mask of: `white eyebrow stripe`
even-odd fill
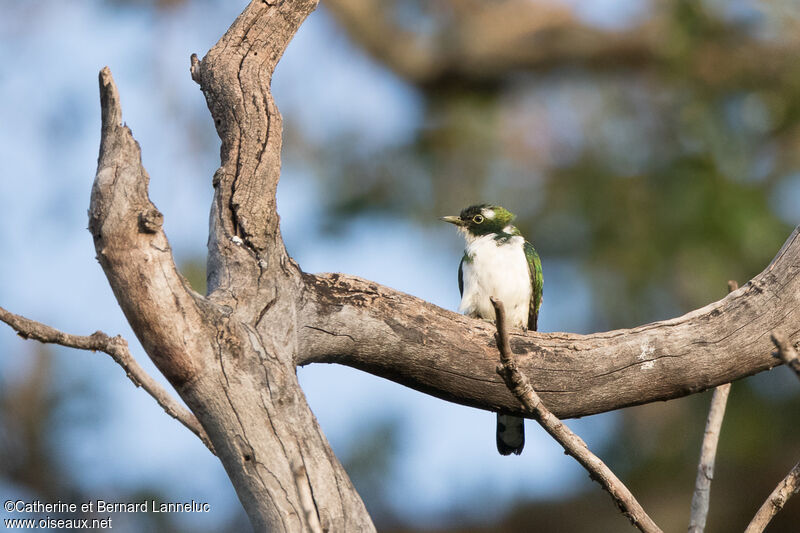
[[[494,210],[485,208],[482,211],[482,213],[485,218],[492,219],[496,216]]]

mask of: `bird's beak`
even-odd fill
[[[464,221],[458,216],[442,216],[444,217],[440,217],[440,220],[454,224],[458,226],[462,226],[464,225]]]

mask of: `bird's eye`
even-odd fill
[[[473,222],[477,223],[475,224],[480,224],[484,221],[484,217],[482,215],[478,214],[473,217]]]

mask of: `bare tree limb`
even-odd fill
[[[317,7],[317,0],[251,1],[225,34],[201,60],[191,59],[191,77],[200,85],[221,141],[221,164],[213,176],[214,195],[210,215],[207,303],[219,313],[219,318],[209,317],[208,323],[217,329],[214,355],[203,356],[210,378],[192,391],[193,400],[186,400],[207,428],[218,427],[220,456],[256,531],[305,531],[314,526],[308,521],[316,516],[323,531],[371,531],[375,529],[362,501],[328,443],[299,386],[296,373],[298,310],[302,286],[301,270],[287,254],[280,233],[275,193],[281,170],[282,120],[270,89],[273,72],[286,47],[306,17]],[[303,465],[316,512],[309,514],[295,483],[295,465]]]
[[[643,532],[662,532],[647,514],[629,490],[603,462],[591,452],[583,440],[575,434],[544,406],[536,391],[531,386],[529,381],[517,367],[509,341],[504,307],[501,301],[492,296],[491,301],[496,313],[496,332],[495,337],[502,364],[496,370],[503,378],[507,386],[518,400],[534,415],[534,419],[564,448],[565,452],[577,460],[589,473],[591,478],[599,483],[610,494],[617,505],[630,522]]]
[[[688,529],[689,533],[703,533],[705,526],[709,508],[711,483],[713,479],[714,471],[715,457],[722,423],[730,390],[732,384],[728,383],[717,387],[713,393],[701,448],[701,453],[691,506],[690,522]]]
[[[208,436],[196,417],[177,401],[140,366],[130,353],[127,342],[121,336],[111,337],[102,332],[98,331],[88,336],[71,335],[46,325],[12,313],[0,306],[0,320],[9,325],[22,338],[84,350],[99,351],[111,356],[113,360],[125,370],[127,376],[136,387],[141,387],[153,397],[165,412],[180,422],[197,436],[214,453],[214,448]]]
[[[782,335],[778,333],[772,333],[770,337],[777,350],[776,356],[788,367],[793,371],[800,380],[800,360],[795,346]]]
[[[190,72],[203,91],[221,141],[221,163],[213,178],[214,192],[209,235],[208,280],[209,298],[222,305],[228,305],[248,321],[259,318],[266,302],[275,300],[276,286],[288,276],[293,286],[300,271],[289,258],[280,235],[275,193],[281,172],[282,118],[270,90],[273,71],[284,50],[304,19],[315,9],[318,0],[292,0],[284,2],[252,1],[220,40],[202,59],[192,58]],[[281,276],[263,276],[279,266]]]
[[[772,519],[784,506],[789,498],[800,490],[800,463],[799,461],[773,491],[759,509],[754,517],[747,527],[744,533],[759,533],[763,531]]]
[[[177,270],[167,238],[162,228],[163,217],[148,196],[149,177],[141,163],[140,149],[129,128],[123,124],[119,95],[110,71],[106,66],[99,74],[102,118],[101,142],[97,173],[92,189],[89,213],[89,229],[93,237],[98,260],[125,315],[145,350],[159,369],[178,391],[181,386],[195,379],[199,370],[197,354],[210,351],[215,334],[204,322],[209,310],[201,296],[194,292]],[[178,313],[182,319],[176,320],[173,313]]]
[[[792,332],[794,342],[800,338],[800,248],[797,228],[765,271],[723,299],[676,318],[628,329],[582,335],[568,333],[514,332],[509,337],[520,368],[551,411],[560,418],[579,417],[633,405],[686,396],[775,367],[780,361],[770,355],[773,348],[766,332],[778,330]],[[304,275],[305,287],[298,319],[298,363],[325,362],[352,366],[447,400],[483,409],[530,417],[532,413],[523,408],[496,374],[492,361],[496,352],[492,327],[483,321],[450,312],[416,298],[360,278],[340,274]]]
[[[701,453],[691,506],[690,522],[688,529],[689,533],[703,533],[705,526],[709,508],[711,483],[713,479],[716,452],[722,423],[731,387],[730,383],[718,386],[713,393],[701,448]]]
[[[747,527],[744,533],[759,533],[763,531],[775,515],[782,509],[789,498],[800,490],[800,463],[797,463],[782,481],[778,485],[759,509]],[[795,346],[780,333],[772,333],[770,337],[777,350],[775,356],[779,358],[800,378],[800,360]]]
[[[703,533],[706,524],[709,508],[711,483],[713,479],[716,452],[722,423],[730,390],[732,384],[728,383],[716,388],[713,393],[701,448],[701,453],[691,505],[690,519],[688,533]],[[738,283],[734,280],[728,280],[728,293],[738,290]]]

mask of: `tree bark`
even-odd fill
[[[628,329],[586,335],[518,331],[511,334],[511,345],[520,367],[550,410],[560,418],[578,417],[695,393],[774,367],[782,362],[771,355],[770,332],[781,332],[795,345],[800,336],[800,239],[796,228],[770,265],[754,279],[725,298],[677,318]],[[338,274],[306,275],[306,302],[300,314],[298,363],[334,362],[358,368],[444,399],[475,407],[529,417],[531,413],[523,409],[496,373],[497,349],[491,324],[447,311],[426,302],[359,278]]]
[[[118,93],[107,67],[100,74],[102,132],[98,168],[90,202],[90,226],[98,258],[119,303],[143,347],[202,424],[256,531],[374,531],[362,502],[328,444],[297,382],[296,364],[335,362],[356,367],[453,402],[529,416],[495,372],[497,350],[491,325],[453,313],[396,291],[349,275],[306,275],[285,252],[274,198],[280,172],[281,118],[269,90],[274,67],[300,24],[316,6],[316,0],[252,1],[202,61],[193,56],[191,74],[203,91],[222,142],[221,165],[213,178],[214,194],[210,217],[207,297],[195,293],[177,271],[162,224],[164,218],[148,198],[148,176],[141,164],[139,146],[123,122]],[[676,319],[631,329],[587,335],[512,332],[511,346],[522,369],[549,408],[559,417],[581,416],[700,391],[774,366],[778,361],[770,356],[769,332],[776,330],[795,343],[800,333],[798,309],[800,246],[796,230],[770,267],[750,283],[723,300]]]
[[[800,463],[797,463],[787,475],[776,487],[759,509],[754,517],[745,529],[745,533],[761,533],[769,524],[772,519],[784,506],[789,499],[800,490]]]
[[[296,299],[302,280],[299,268],[287,256],[280,236],[275,208],[275,191],[280,170],[281,120],[268,89],[274,67],[300,24],[316,5],[316,1],[269,3],[258,0],[251,3],[202,62],[193,59],[192,75],[204,91],[222,142],[221,165],[214,178],[215,193],[211,213],[209,247],[209,294],[205,298],[193,292],[176,270],[169,245],[161,227],[162,217],[147,196],[148,177],[141,165],[139,149],[128,128],[122,125],[118,94],[107,68],[101,72],[102,135],[98,167],[90,207],[90,225],[99,259],[120,304],[144,348],[203,425],[256,531],[305,531],[318,521],[327,531],[366,531],[375,530],[362,502],[328,444],[306,402],[296,378]],[[302,499],[310,492],[315,508],[310,512]]]

